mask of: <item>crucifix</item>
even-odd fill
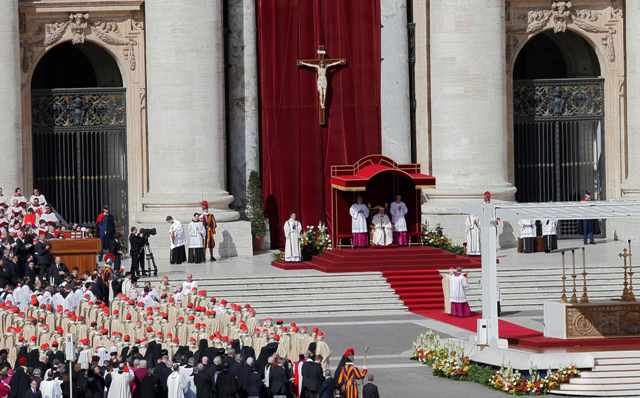
[[[316,88],[318,93],[319,107],[319,124],[323,127],[326,123],[326,97],[328,86],[327,73],[329,68],[346,64],[346,59],[342,58],[331,59],[329,58],[325,58],[326,52],[324,46],[319,46],[317,51],[318,57],[317,59],[297,59],[297,65],[300,66],[307,67],[315,69],[317,75],[316,82]]]

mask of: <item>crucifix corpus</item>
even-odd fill
[[[317,51],[318,57],[317,59],[297,59],[297,65],[300,66],[307,67],[315,69],[317,75],[316,86],[318,94],[319,106],[319,124],[323,127],[326,123],[326,100],[328,85],[327,73],[329,68],[346,64],[346,59],[342,58],[331,59],[329,58],[325,58],[326,52],[324,46],[319,46]]]

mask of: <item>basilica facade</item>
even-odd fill
[[[429,223],[442,223],[454,237],[461,238],[464,215],[489,190],[496,199],[541,202],[579,200],[585,191],[602,200],[630,200],[640,196],[640,114],[633,109],[639,105],[640,59],[637,21],[640,17],[640,2],[617,0],[362,0],[346,2],[331,0],[5,0],[0,3],[0,186],[7,190],[40,188],[70,221],[90,223],[102,204],[109,203],[122,225],[160,226],[168,213],[186,221],[205,199],[221,223],[219,235],[221,255],[248,255],[252,252],[249,222],[242,221],[249,173],[255,170],[262,174],[265,203],[274,230],[291,211],[301,212],[305,225],[317,222],[327,212],[328,168],[333,164],[353,163],[366,154],[381,153],[400,163],[417,163],[437,180],[437,188],[423,192],[422,213]],[[327,125],[319,125],[315,74],[296,65],[296,60],[316,57],[321,46],[329,57],[345,59],[346,65],[328,74]],[[627,235],[634,229],[622,223],[611,228]],[[565,224],[563,235],[575,235],[575,225]]]

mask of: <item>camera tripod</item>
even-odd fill
[[[151,250],[150,246],[147,242],[144,247],[144,253],[146,261],[146,268],[150,276],[151,274],[151,267],[153,266],[154,271],[153,272],[154,276],[157,277],[158,275],[158,271],[154,256],[154,255]]]

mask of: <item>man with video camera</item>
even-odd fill
[[[145,247],[147,240],[143,233],[142,228],[139,232],[136,227],[131,227],[129,238],[130,247],[131,265],[130,273],[138,278],[141,274],[146,276],[145,265],[144,247]]]

